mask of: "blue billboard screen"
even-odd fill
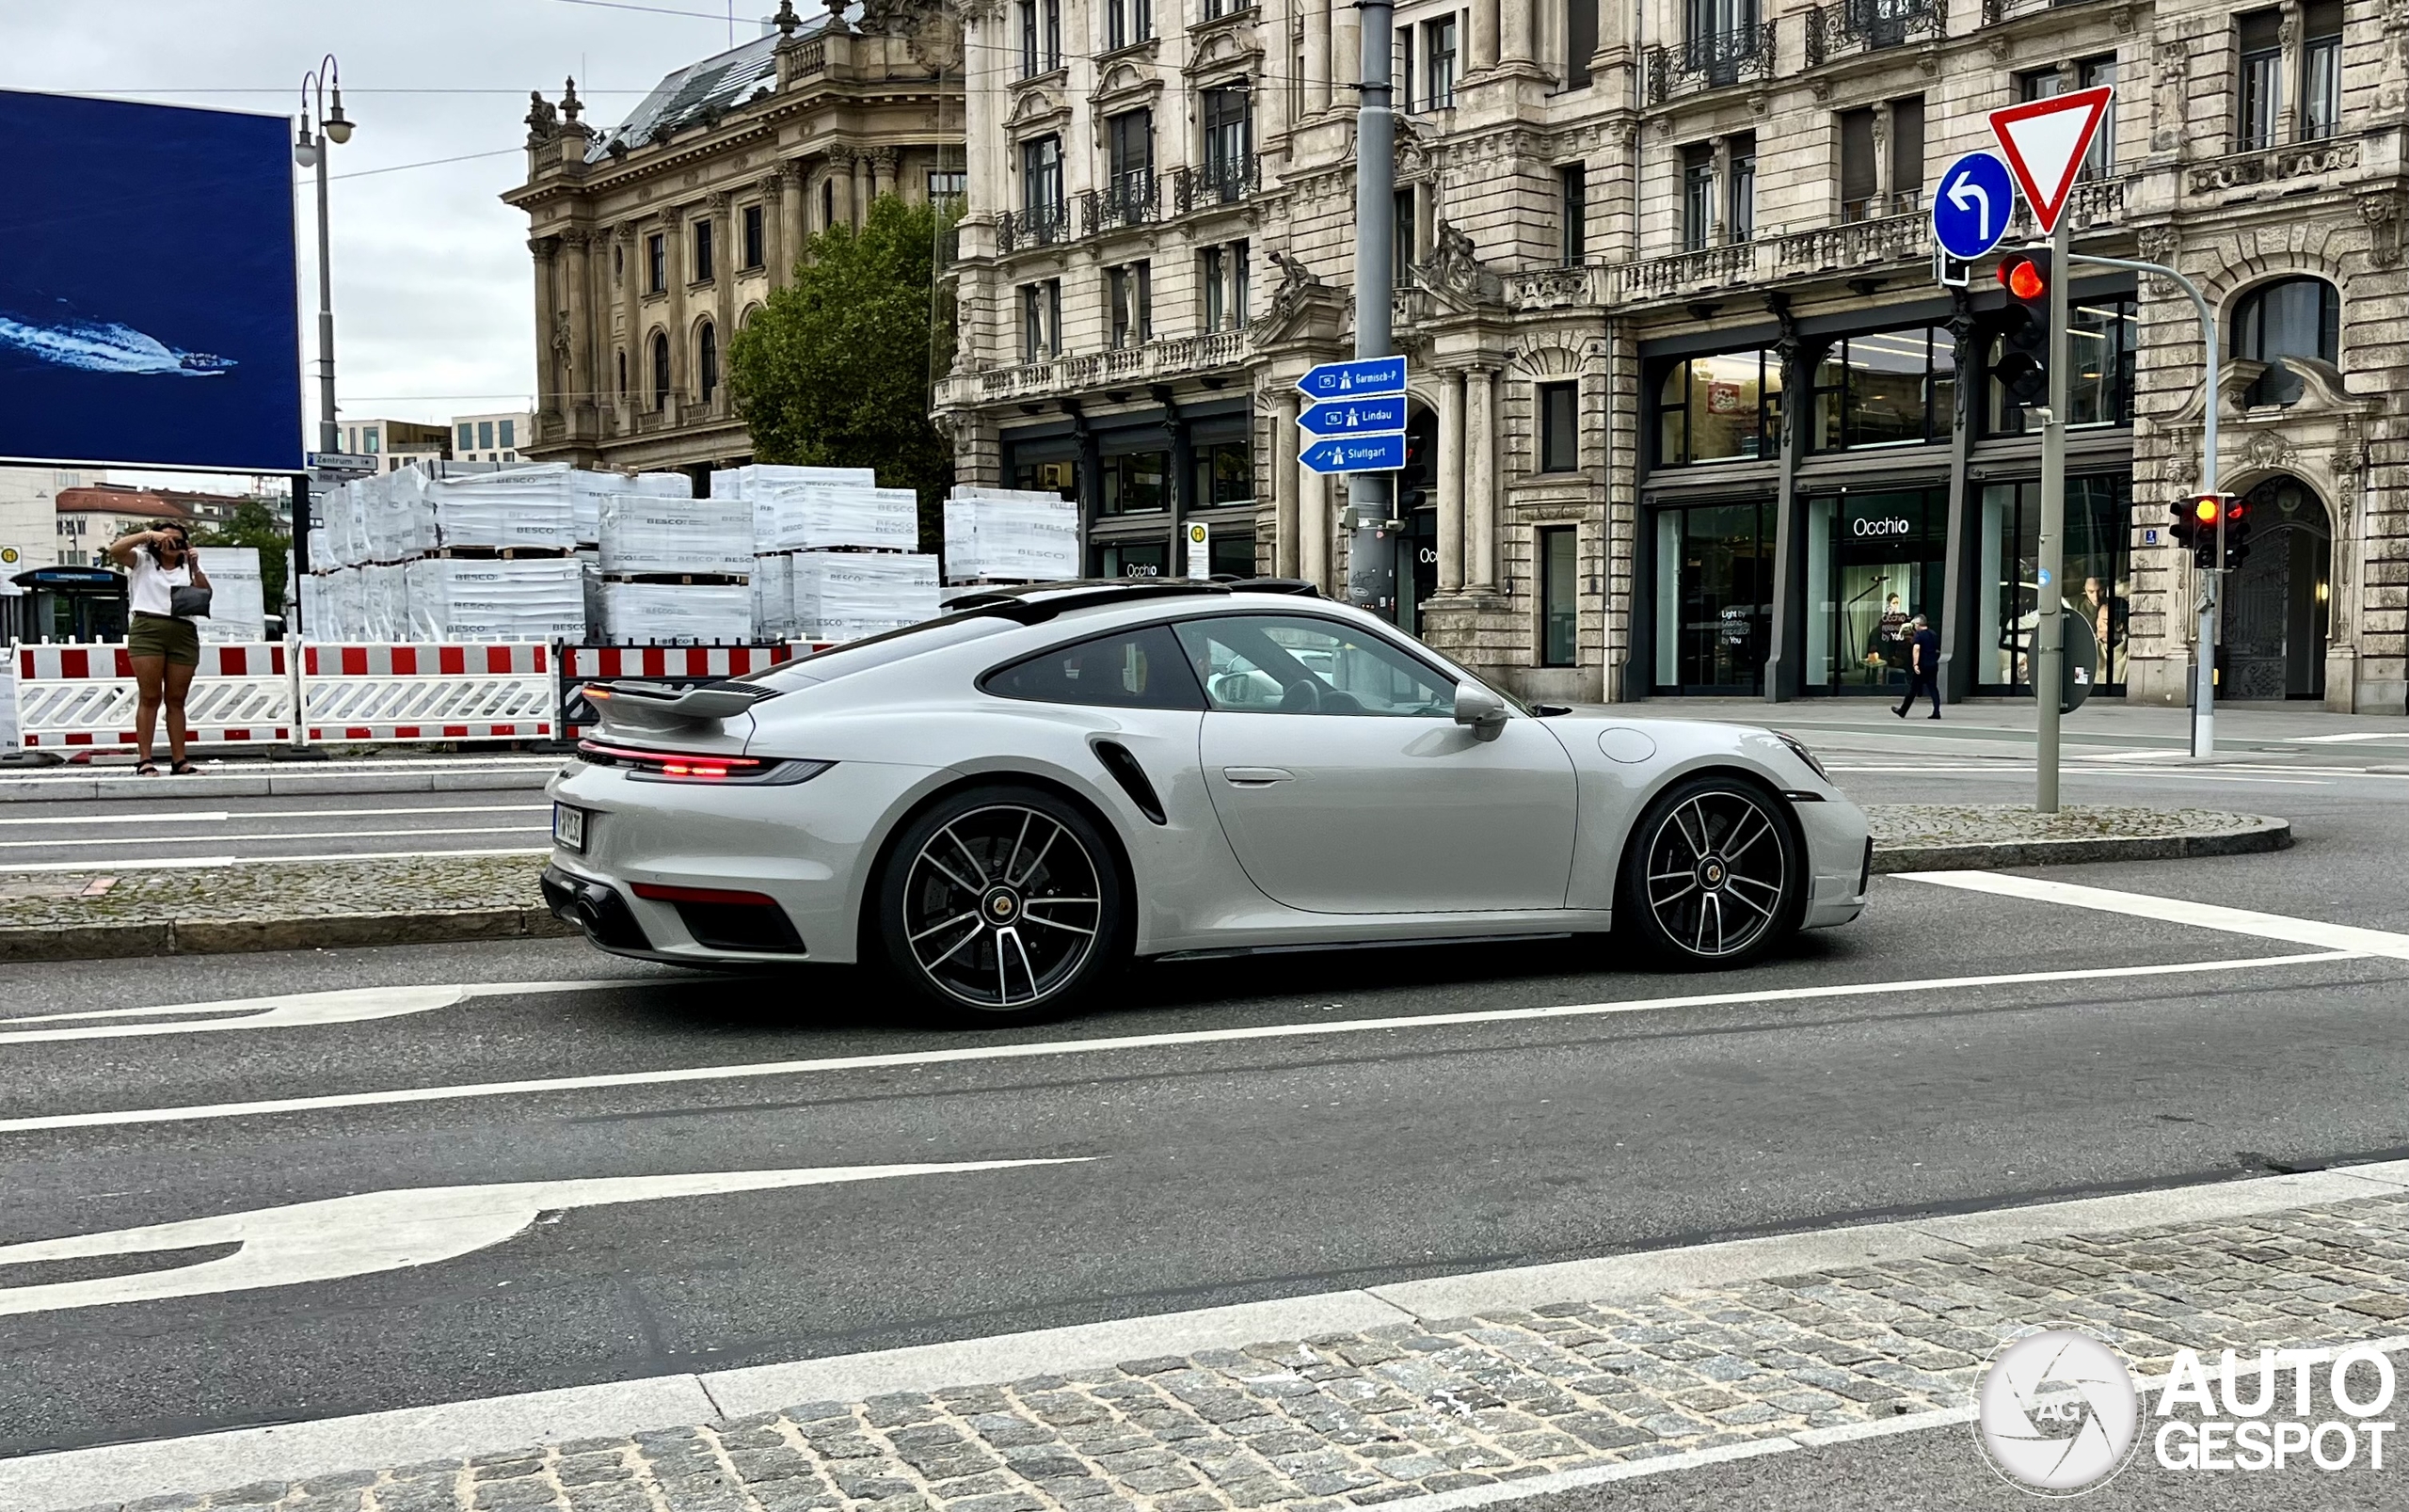
[[[301,466],[300,380],[289,124],[281,118],[0,90],[0,139],[14,144],[0,159],[0,459],[293,472]]]

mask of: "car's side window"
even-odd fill
[[[986,692],[1001,697],[1067,704],[1196,710],[1205,707],[1179,644],[1166,628],[1157,625],[1118,632],[1049,649],[990,673],[981,685]]]
[[[1452,718],[1455,685],[1378,637],[1336,622],[1307,616],[1228,615],[1181,621],[1175,629],[1212,708],[1224,711]]]

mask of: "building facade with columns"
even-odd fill
[[[2399,714],[2409,695],[2409,430],[2396,397],[2409,388],[2409,282],[2401,263],[2409,9],[2383,0],[2241,5],[2195,0],[1400,0],[1392,44],[1401,87],[1396,226],[1408,270],[1392,298],[1399,348],[1412,360],[1413,507],[1398,540],[1402,621],[1437,647],[1528,695],[1587,698],[1898,695],[1910,615],[1937,623],[1951,696],[2029,696],[2038,613],[2038,431],[1991,377],[2005,305],[1986,263],[1964,288],[1937,280],[1926,199],[1943,166],[1987,144],[1989,109],[2099,83],[2117,92],[2069,209],[2077,252],[2172,264],[2203,287],[2219,322],[2221,485],[2256,509],[2255,545],[2225,593],[2222,695]],[[1294,379],[1311,363],[1352,355],[1354,9],[1330,1],[966,0],[970,200],[959,272],[964,341],[938,401],[965,481],[1061,487],[1084,503],[1093,572],[1175,572],[1178,525],[1204,517],[1221,565],[1343,583],[1342,488],[1298,469]],[[2201,472],[2204,349],[2191,301],[2167,280],[2098,265],[2075,270],[2066,574],[2047,594],[2092,624],[2105,695],[2180,704],[2193,661],[2197,574],[2164,529]]]
[[[669,74],[622,124],[604,132],[582,123],[573,86],[557,104],[535,96],[528,119],[528,181],[503,198],[529,215],[538,344],[536,409],[516,450],[529,460],[641,470],[685,470],[696,475],[751,460],[752,444],[726,381],[728,342],[774,289],[785,285],[808,237],[840,222],[860,225],[874,197],[895,194],[916,202],[962,195],[962,56],[959,24],[933,0],[877,0],[806,19],[784,0],[760,37]]]

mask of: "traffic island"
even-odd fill
[[[2293,841],[2289,821],[2282,819],[2200,809],[2098,804],[2066,805],[2053,815],[2014,804],[1871,804],[1865,806],[1875,841],[1874,870],[1878,873],[2027,867],[2121,861],[2160,861],[2264,852],[2289,848]]]
[[[474,941],[571,933],[545,908],[537,882],[542,857],[532,852],[303,863],[258,862],[201,867],[112,871],[97,866],[90,874],[0,874],[0,963]]]

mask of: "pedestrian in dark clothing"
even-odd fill
[[[1918,613],[1909,622],[1909,684],[1903,702],[1892,710],[1900,718],[1905,719],[1920,694],[1928,692],[1932,703],[1932,711],[1928,719],[1940,720],[1940,692],[1938,682],[1940,646],[1938,635],[1929,626],[1925,616]]]

